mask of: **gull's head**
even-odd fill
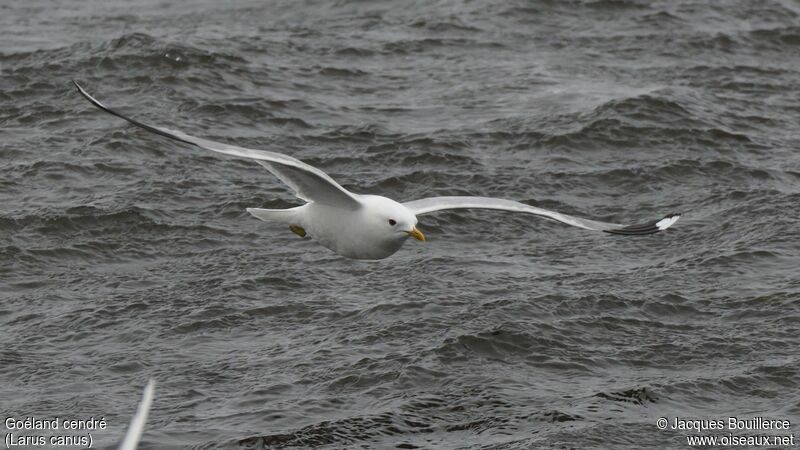
[[[425,237],[421,231],[416,227],[418,221],[414,213],[407,207],[391,199],[379,196],[362,196],[365,207],[365,214],[370,226],[370,231],[377,237],[387,241],[392,241],[401,243],[409,237],[412,237],[420,241],[426,241]]]

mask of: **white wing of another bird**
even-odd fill
[[[144,429],[144,427],[153,399],[155,383],[153,379],[150,379],[144,390],[142,398],[140,402],[136,413],[132,419],[124,440],[120,445],[119,450],[136,450]]]
[[[671,226],[680,218],[680,214],[670,214],[660,219],[640,224],[629,226],[586,219],[560,213],[532,206],[515,201],[495,198],[462,196],[445,196],[421,199],[404,203],[404,205],[413,211],[416,215],[420,215],[442,210],[459,209],[489,209],[531,214],[541,216],[576,227],[584,229],[622,235],[644,235],[656,233],[664,230]]]
[[[193,145],[216,152],[234,156],[254,159],[287,185],[294,190],[297,197],[306,200],[343,208],[357,209],[362,205],[355,196],[337,183],[329,176],[322,171],[293,157],[269,151],[250,149],[217,142],[192,136],[180,131],[148,125],[126,116],[106,106],[86,92],[78,83],[73,80],[74,84],[85,98],[95,106],[107,112],[146,130],[177,141]]]

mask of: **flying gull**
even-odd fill
[[[456,209],[490,209],[537,215],[583,229],[621,235],[647,235],[666,230],[679,219],[680,214],[670,214],[660,219],[641,224],[627,226],[581,218],[527,205],[513,200],[468,196],[452,196],[434,197],[400,203],[388,198],[376,195],[358,194],[348,191],[319,169],[290,156],[274,152],[240,147],[191,136],[180,131],[148,125],[126,116],[104,105],[85,91],[77,82],[73,81],[81,94],[95,106],[146,130],[174,140],[231,156],[253,159],[291,188],[297,197],[306,202],[303,206],[286,209],[247,208],[248,213],[264,221],[284,223],[296,234],[302,237],[310,236],[323,246],[344,257],[371,260],[383,259],[397,252],[409,237],[425,242],[425,236],[417,227],[417,216],[443,210]]]

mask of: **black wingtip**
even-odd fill
[[[96,99],[91,96],[76,80],[72,79],[71,81],[78,91],[84,98],[97,107],[106,111],[112,114],[123,118],[124,119],[128,120],[127,118],[122,116],[118,113],[112,110],[104,105]]]
[[[98,108],[108,113],[127,121],[132,124],[139,127],[159,135],[181,142],[192,145],[198,145],[197,143],[189,141],[183,138],[159,128],[145,124],[120,113],[113,109],[106,106],[98,100],[93,97],[80,86],[73,78],[72,82],[77,88],[79,92],[85,99]]]
[[[610,234],[635,236],[636,235],[645,235],[654,234],[665,230],[674,224],[681,217],[681,213],[672,213],[674,214],[669,214],[660,219],[645,223],[628,226],[621,228],[602,231]]]
[[[72,83],[81,95],[85,97],[87,96],[87,94],[83,87],[74,79],[71,80]]]

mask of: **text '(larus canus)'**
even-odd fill
[[[419,215],[450,209],[490,209],[531,214],[541,216],[583,229],[621,235],[647,235],[665,230],[679,220],[680,214],[670,214],[660,219],[642,224],[628,226],[580,218],[535,207],[511,200],[481,197],[463,196],[434,197],[400,203],[386,197],[349,192],[321,170],[292,157],[274,152],[244,148],[194,137],[179,131],[144,124],[107,107],[87,93],[77,82],[73,82],[83,96],[97,107],[144,129],[168,138],[227,155],[253,159],[294,190],[296,196],[307,203],[301,206],[282,210],[247,208],[248,213],[262,220],[287,224],[294,233],[302,237],[309,236],[327,248],[347,258],[374,260],[385,258],[397,252],[409,237],[425,242],[424,234],[416,227]]]

